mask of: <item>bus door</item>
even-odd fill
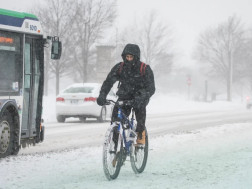
[[[42,69],[41,64],[43,60],[43,49],[39,45],[42,40],[25,36],[24,53],[24,84],[23,99],[22,122],[22,138],[32,137],[37,135],[40,123],[41,116],[42,102],[42,81],[41,83]]]

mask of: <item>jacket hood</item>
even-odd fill
[[[126,54],[130,54],[135,56],[134,57],[138,60],[140,60],[140,49],[138,45],[134,44],[127,44],[124,49],[121,56],[122,56],[123,59],[125,59]]]

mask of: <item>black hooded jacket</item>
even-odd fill
[[[100,95],[106,97],[113,85],[116,81],[120,81],[120,85],[117,94],[120,100],[129,100],[133,99],[137,96],[147,100],[154,94],[155,90],[154,76],[152,70],[149,65],[146,65],[146,68],[141,71],[145,73],[141,74],[140,69],[141,65],[140,58],[140,50],[138,45],[132,44],[127,44],[124,49],[122,53],[122,57],[124,61],[123,67],[120,72],[121,63],[117,63],[111,70],[103,84],[101,88]],[[130,62],[126,60],[126,56],[128,53],[134,56],[134,60]]]

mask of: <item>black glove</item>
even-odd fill
[[[105,105],[106,103],[106,96],[102,95],[99,95],[98,99],[97,97],[97,104],[101,106]]]
[[[142,93],[144,92],[140,93],[138,94],[140,95],[135,96],[133,106],[133,108],[137,109],[147,106],[147,105],[149,101],[149,97],[147,93]]]

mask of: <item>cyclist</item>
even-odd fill
[[[104,82],[101,88],[99,96],[97,99],[97,104],[101,106],[106,104],[106,97],[115,82],[119,80],[118,90],[117,92],[118,100],[133,100],[132,106],[127,105],[127,106],[122,107],[123,112],[128,116],[130,113],[132,108],[134,108],[136,117],[137,124],[136,131],[138,134],[137,140],[137,144],[145,144],[145,129],[146,111],[146,107],[149,101],[150,97],[154,94],[155,90],[155,85],[153,72],[149,65],[144,64],[140,60],[140,49],[138,45],[134,44],[127,44],[124,49],[121,56],[122,56],[123,62],[117,63],[111,70]],[[118,108],[114,107],[112,115],[112,121],[117,120],[117,114]]]

